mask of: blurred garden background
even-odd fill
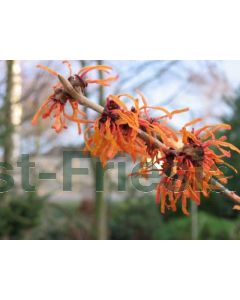
[[[15,185],[7,192],[0,194],[0,239],[175,239],[240,239],[240,219],[239,212],[233,211],[233,202],[220,193],[212,193],[209,198],[203,198],[199,207],[189,202],[190,217],[186,217],[180,210],[176,213],[168,212],[164,215],[160,214],[159,207],[155,204],[155,191],[145,193],[137,191],[131,183],[128,172],[117,172],[117,168],[105,172],[100,168],[96,168],[96,159],[88,159],[83,162],[75,161],[74,166],[79,167],[81,163],[90,170],[90,175],[84,176],[73,175],[73,188],[71,192],[63,191],[62,183],[63,151],[83,149],[83,138],[79,136],[74,126],[59,135],[50,129],[50,120],[42,121],[36,126],[31,126],[31,120],[38,107],[52,92],[52,87],[56,82],[56,78],[35,67],[40,63],[50,67],[60,73],[67,76],[68,71],[61,61],[0,61],[0,160],[12,166],[12,170],[1,169],[1,174],[6,172],[14,178]],[[136,94],[136,89],[141,90],[152,105],[164,105],[170,110],[189,107],[190,111],[175,117],[170,124],[177,129],[195,117],[204,117],[202,124],[225,122],[232,124],[232,130],[225,133],[233,144],[240,147],[240,61],[122,61],[76,60],[71,62],[75,72],[86,65],[105,64],[112,66],[115,73],[119,75],[119,80],[110,87],[91,86],[87,91],[87,96],[94,101],[102,104],[109,93],[129,93]],[[21,154],[29,154],[31,160],[36,166],[31,168],[30,183],[36,190],[27,192],[21,188],[21,171],[17,163]],[[229,181],[228,188],[240,194],[239,177],[231,172],[227,174],[232,177]],[[43,170],[47,172],[56,172],[57,180],[43,180],[38,178],[38,173]],[[240,171],[240,159],[234,152],[232,158],[228,160],[236,169]],[[119,166],[119,162],[127,162],[127,171],[132,171],[127,157],[118,157],[113,166]],[[126,187],[125,191],[119,191],[117,186],[120,181]],[[97,191],[98,184],[104,182],[104,191]],[[94,113],[86,110],[90,117],[94,117]],[[95,76],[103,76],[96,71]],[[1,179],[1,185],[6,184]]]

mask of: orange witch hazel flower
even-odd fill
[[[35,125],[40,117],[45,119],[53,115],[54,121],[51,127],[58,133],[67,128],[66,121],[67,120],[77,123],[79,135],[81,132],[81,124],[86,123],[93,123],[93,121],[84,119],[82,118],[87,116],[83,111],[80,110],[78,102],[71,98],[71,96],[65,92],[60,82],[58,82],[53,88],[54,91],[41,106],[34,116],[32,120],[32,124]],[[88,84],[93,84],[93,83],[105,86],[111,82],[118,78],[113,76],[103,79],[98,79],[86,78],[86,75],[93,70],[97,70],[102,71],[108,73],[112,68],[108,66],[102,65],[91,66],[87,66],[81,69],[77,74],[73,75],[71,64],[67,61],[63,61],[67,66],[69,70],[70,75],[68,79],[75,89],[80,89],[83,94]],[[42,65],[36,66],[46,71],[52,75],[58,76],[58,73],[51,69],[47,67]],[[72,110],[72,114],[70,116],[66,111],[66,106],[69,105]]]
[[[112,67],[105,65],[100,65],[86,66],[82,68],[75,74],[73,74],[72,66],[71,65],[69,61],[63,61],[63,62],[68,68],[69,72],[69,76],[68,80],[72,83],[73,86],[77,86],[81,85],[81,86],[83,90],[89,85],[87,84],[97,84],[105,86],[109,86],[112,81],[116,81],[118,78],[118,76],[111,76],[101,79],[97,79],[87,78],[88,73],[92,71],[101,71],[108,74],[112,69]],[[46,71],[52,75],[57,76],[59,74],[55,71],[46,66],[39,64],[37,67]],[[60,82],[58,85],[61,86]]]
[[[149,135],[154,138],[158,139],[162,142],[168,147],[174,147],[174,146],[178,140],[177,134],[172,128],[167,125],[168,121],[176,114],[182,113],[190,110],[187,108],[169,111],[165,108],[161,106],[152,106],[148,105],[147,101],[144,95],[138,90],[138,94],[139,94],[144,105],[140,109],[139,120],[140,128]],[[155,147],[150,143],[147,147],[148,154],[153,158],[158,152],[162,152],[162,150]],[[150,115],[150,110],[161,111],[164,113],[160,116],[154,117]]]
[[[81,132],[81,123],[91,123],[94,121],[79,118],[78,115],[81,115],[81,117],[85,117],[87,115],[79,109],[79,104],[71,99],[69,97],[61,88],[57,88],[54,90],[54,94],[50,95],[44,103],[43,103],[34,116],[32,120],[32,124],[35,125],[37,124],[39,118],[45,119],[53,115],[54,121],[51,127],[57,132],[55,133],[60,133],[62,130],[67,128],[66,119],[76,123],[78,127],[79,135]],[[72,115],[67,114],[66,109],[66,104],[69,103],[72,109]]]
[[[86,149],[89,150],[92,155],[99,157],[104,166],[107,161],[115,157],[120,152],[128,153],[134,161],[138,158],[142,161],[156,154],[151,146],[151,141],[148,145],[138,134],[140,129],[153,137],[158,136],[158,138],[168,145],[171,145],[170,140],[173,139],[177,140],[177,137],[173,130],[167,127],[166,121],[160,123],[160,119],[171,118],[176,113],[186,111],[186,109],[177,111],[170,112],[163,107],[155,106],[149,106],[146,101],[145,97],[139,92],[138,92],[144,105],[140,107],[138,99],[128,94],[110,95],[107,100],[103,113],[96,121],[94,125],[88,128],[85,135]],[[165,114],[160,117],[156,118],[150,117],[148,109],[150,109],[161,111]],[[130,110],[122,99],[124,96],[132,101],[133,105]],[[92,128],[94,132],[90,134]]]
[[[100,117],[96,119],[95,124],[86,129],[85,136],[86,150],[90,151],[91,154],[100,158],[101,162],[105,165],[107,161],[115,157],[120,152],[127,152],[132,158],[135,161],[138,156],[146,156],[146,146],[144,141],[138,137],[139,122],[138,117],[139,108],[138,107],[138,100],[127,94],[123,94],[121,95],[110,95],[107,99],[103,112]],[[120,98],[124,96],[127,96],[134,101],[134,105],[130,111],[126,105]],[[93,133],[90,131],[93,129]]]
[[[187,200],[190,199],[200,205],[200,195],[208,196],[210,191],[218,188],[210,179],[215,178],[222,183],[226,184],[228,180],[220,169],[220,165],[225,165],[237,172],[233,167],[223,160],[231,156],[230,151],[223,148],[227,148],[240,153],[239,149],[233,145],[227,142],[225,136],[218,138],[214,134],[221,129],[230,130],[231,128],[229,124],[207,125],[197,130],[188,131],[186,127],[195,123],[200,120],[198,119],[190,123],[186,124],[180,132],[182,137],[182,147],[179,149],[171,149],[161,158],[157,158],[149,167],[145,166],[139,172],[139,174],[147,174],[155,170],[162,176],[157,188],[156,202],[160,204],[161,212],[165,213],[166,208],[176,212],[177,208],[177,203],[181,201],[182,210],[184,214],[188,215],[187,204]],[[160,163],[160,170],[153,166]]]

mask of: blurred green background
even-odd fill
[[[127,192],[122,193],[117,191],[115,173],[103,174],[103,170],[95,167],[95,160],[90,160],[91,176],[79,183],[76,176],[74,192],[62,193],[61,181],[54,183],[38,182],[34,169],[30,176],[36,187],[36,192],[24,192],[21,188],[21,180],[17,168],[17,161],[20,154],[30,154],[38,169],[42,168],[61,173],[62,150],[79,150],[83,148],[83,141],[72,127],[65,133],[57,135],[50,129],[49,120],[32,128],[30,121],[39,104],[50,94],[56,79],[35,68],[36,63],[45,64],[67,76],[67,71],[60,61],[0,61],[0,98],[1,102],[0,115],[0,133],[1,161],[11,164],[14,170],[10,171],[16,184],[9,192],[0,194],[0,239],[146,239],[240,239],[240,214],[232,209],[233,203],[222,194],[212,193],[209,198],[202,198],[200,208],[189,202],[190,217],[183,216],[181,209],[176,213],[168,212],[164,215],[160,214],[159,208],[155,202],[155,193],[138,193],[130,183],[127,174],[123,174],[117,179],[127,183]],[[204,117],[204,123],[215,122],[226,122],[231,124],[233,129],[225,133],[233,144],[240,147],[240,92],[237,87],[240,82],[240,62],[234,62],[202,61],[85,61],[71,61],[75,70],[90,64],[110,64],[120,76],[120,80],[110,88],[92,87],[88,90],[88,96],[93,100],[103,105],[107,93],[129,92],[133,93],[138,88],[146,94],[151,104],[164,105],[170,109],[190,107],[192,113],[177,117],[171,125],[177,128],[194,117]],[[227,187],[240,193],[238,176],[229,171],[230,180]],[[229,161],[236,169],[240,170],[240,161],[238,155],[234,154]],[[94,192],[97,185],[103,180],[105,184],[103,192]],[[86,111],[90,117],[94,117],[91,111]],[[92,76],[101,77],[96,71]],[[1,173],[7,172],[2,168]]]

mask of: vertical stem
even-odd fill
[[[13,148],[13,130],[14,130],[12,122],[12,107],[11,103],[13,91],[13,69],[14,61],[12,60],[7,60],[6,63],[6,87],[3,106],[3,122],[4,130],[1,143],[3,148],[3,162],[11,164],[12,160]],[[1,204],[5,203],[4,206],[10,200],[9,193],[2,193],[0,196]],[[7,235],[5,238],[8,239]]]
[[[98,190],[98,186],[100,185],[104,186],[104,171],[101,165],[102,164],[97,163],[97,167],[95,167],[95,194],[96,212],[95,210],[96,216],[95,214],[96,220],[96,238],[100,240],[104,240],[107,239],[107,207],[104,195],[104,191],[96,191]],[[103,86],[99,86],[99,104],[103,106],[104,104],[104,88]],[[103,72],[99,71],[99,78],[101,79],[103,78],[102,73]],[[102,64],[102,61],[98,61],[98,64]]]
[[[191,202],[191,236],[192,240],[197,240],[198,238],[198,207],[196,203],[192,201]]]
[[[99,187],[104,186],[104,171],[102,165],[98,163],[95,169],[95,186],[96,190],[95,191],[96,211],[95,210],[96,216],[96,235],[97,239],[102,240],[108,239],[107,238],[107,208],[105,199],[104,195],[104,191],[97,191]]]
[[[4,157],[4,162],[11,163],[13,146],[13,142],[12,138],[13,128],[12,119],[11,102],[13,87],[13,67],[14,61],[9,59],[6,63],[7,70],[6,91],[4,99],[4,123],[5,127],[4,142],[4,147],[3,152],[4,150],[3,159]]]

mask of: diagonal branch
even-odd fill
[[[82,105],[92,109],[93,110],[101,114],[103,113],[104,108],[101,106],[91,101],[86,97],[82,94],[81,90],[77,91],[76,90],[67,79],[60,75],[58,75],[58,77],[63,86],[66,91],[72,98],[76,100]],[[160,148],[164,151],[168,151],[170,149],[169,148],[158,140],[153,138],[146,133],[140,129],[138,131],[138,135],[144,140],[148,143],[150,143],[156,147]]]
[[[228,189],[218,181],[216,179],[212,178],[211,181],[212,184],[216,186],[216,187],[220,189],[219,190],[223,192],[226,196],[239,204],[240,204],[240,198],[235,192],[231,191]]]
[[[59,74],[58,77],[63,86],[67,93],[80,104],[89,108],[101,114],[103,113],[104,109],[103,107],[91,101],[86,97],[83,95],[81,91],[78,92],[72,85],[69,81]],[[169,151],[169,148],[158,140],[150,136],[146,133],[143,131],[139,129],[138,132],[139,137],[140,137],[145,141],[149,144],[149,142],[156,147],[160,148],[164,151]],[[224,186],[219,182],[216,180],[212,178],[211,180],[212,184],[213,184],[218,187],[220,191],[226,195],[226,196],[239,204],[240,204],[240,198],[237,194],[232,191],[231,191]]]

